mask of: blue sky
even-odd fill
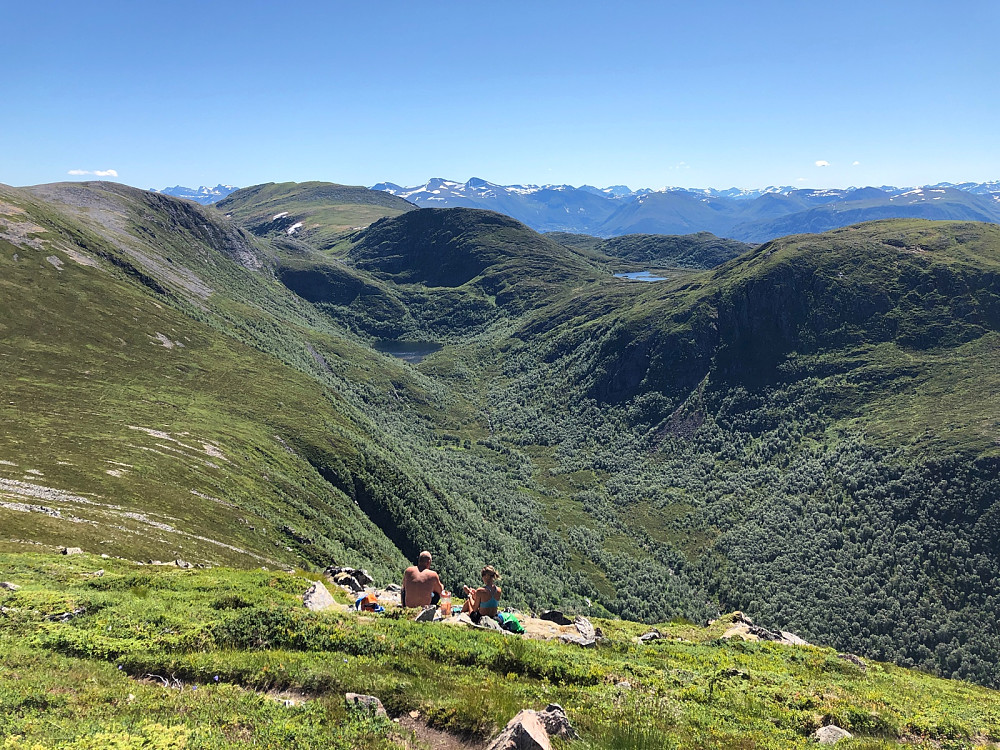
[[[186,2],[58,2],[11,0],[4,4],[0,136],[0,182],[21,185],[94,177],[69,171],[106,172],[104,177],[140,187],[317,180],[368,185],[385,180],[411,186],[436,176],[464,181],[473,175],[501,183],[627,184],[633,188],[894,185],[1000,180],[1000,89],[995,44],[1000,24],[1000,3],[878,0],[830,2],[601,2],[546,0],[499,2]]]

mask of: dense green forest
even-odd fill
[[[814,642],[998,686],[997,573],[1000,299],[1000,232],[987,224],[890,221],[777,240],[716,265],[726,248],[697,235],[685,255],[677,238],[656,241],[649,257],[687,258],[661,283],[635,283],[613,278],[622,261],[596,244],[537,235],[509,218],[472,209],[412,210],[363,201],[353,216],[349,191],[335,190],[336,212],[323,213],[323,189],[280,186],[232,194],[228,213],[123,188],[90,186],[4,193],[5,335],[2,368],[10,383],[0,480],[26,482],[25,468],[37,464],[49,488],[97,495],[137,513],[162,512],[160,523],[239,548],[242,554],[187,536],[181,553],[198,561],[322,567],[332,562],[368,566],[382,579],[395,579],[405,559],[429,547],[447,585],[456,589],[487,561],[501,567],[510,603],[656,622],[679,618],[702,623],[734,608]],[[94,516],[94,527],[77,524],[63,518],[0,507],[11,544],[81,540],[138,560],[137,540]],[[175,443],[137,443],[135,425],[163,432],[187,446],[203,440],[230,459],[181,471],[168,461]],[[416,365],[377,353],[372,346],[395,339],[442,345]],[[120,483],[109,480],[107,467],[78,470],[97,449],[132,468]],[[106,301],[77,315],[66,316],[65,293]],[[282,211],[302,235],[258,223]],[[178,550],[166,533],[149,544],[162,556]],[[643,259],[635,238],[627,249],[632,263]],[[301,217],[294,212],[299,194],[309,198]],[[158,346],[155,333],[184,347]]]

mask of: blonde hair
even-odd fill
[[[481,571],[481,576],[488,573],[492,576],[494,580],[500,580],[501,577],[498,571],[491,565],[485,565]]]

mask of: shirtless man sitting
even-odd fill
[[[408,567],[404,572],[402,585],[401,600],[402,606],[414,608],[427,606],[435,602],[443,592],[443,587],[437,572],[430,569],[432,556],[429,551],[423,551],[419,554],[417,565]]]

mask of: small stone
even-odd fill
[[[83,550],[78,547],[60,547],[61,554],[65,555],[69,555],[82,554]]]
[[[632,686],[630,682],[625,680],[623,680],[616,683],[616,687],[621,690],[631,690]]]
[[[349,708],[360,709],[371,711],[377,716],[388,718],[382,702],[375,696],[364,695],[355,693],[345,693],[345,700]]]
[[[174,561],[174,565],[179,568],[186,569],[190,569],[195,567],[190,563],[178,558]]]
[[[412,719],[416,719],[420,717],[420,711],[414,710],[409,712],[409,717]]]
[[[830,725],[819,728],[812,736],[821,744],[834,744],[842,739],[847,739],[853,736],[850,732],[834,725]]]
[[[94,577],[103,577],[105,573],[104,569],[100,569],[91,574]]]
[[[0,582],[0,589],[11,591],[15,591],[20,590],[21,586],[13,583],[4,581],[5,582]]]
[[[848,653],[838,653],[838,658],[842,659],[859,667],[864,671],[868,670],[866,664],[861,658],[854,654]]]

